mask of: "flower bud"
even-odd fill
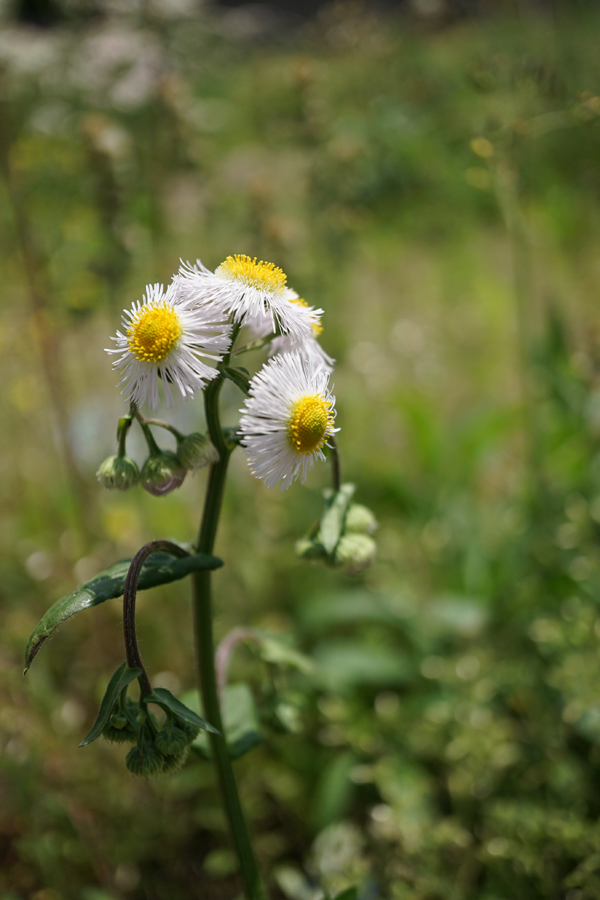
[[[102,462],[96,474],[98,479],[105,488],[124,491],[134,486],[138,483],[140,476],[138,467],[134,461],[125,456],[110,456]]]
[[[376,554],[376,544],[372,538],[364,534],[348,534],[342,536],[335,550],[335,563],[344,567],[347,574],[354,575],[358,574],[372,565]]]
[[[141,749],[138,744],[130,750],[126,758],[126,766],[132,774],[148,777],[158,774],[163,770],[164,758],[156,748],[148,741],[144,740]]]
[[[161,771],[163,773],[179,771],[187,759],[190,747],[186,746],[179,753],[167,756],[164,756]]]
[[[157,749],[165,756],[178,756],[188,747],[197,734],[190,735],[176,725],[168,718],[161,731],[157,734],[154,742]]]
[[[186,471],[176,454],[170,451],[163,451],[147,458],[142,468],[141,475],[142,486],[147,491],[155,496],[161,496],[170,492],[181,485],[185,477]]]
[[[199,433],[192,433],[178,441],[177,450],[177,455],[182,464],[185,468],[193,471],[204,467],[218,461],[219,455],[216,449],[207,436]]]
[[[296,541],[295,550],[298,557],[305,559],[323,559],[326,555],[323,546],[319,543],[314,541],[309,538],[304,538]]]
[[[351,504],[347,511],[344,529],[345,533],[352,533],[371,534],[377,529],[378,524],[372,512],[365,506],[358,504]]]
[[[127,742],[135,742],[137,738],[137,734],[124,715],[116,713],[110,718],[103,730],[102,735],[108,741],[119,744]]]

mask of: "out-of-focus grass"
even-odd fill
[[[215,266],[232,251],[254,254],[280,264],[299,293],[326,310],[323,346],[339,360],[334,376],[345,476],[379,517],[379,563],[359,580],[297,563],[292,546],[318,515],[325,466],[283,496],[251,479],[242,456],[235,458],[218,549],[228,565],[217,576],[217,637],[241,623],[293,635],[318,664],[316,678],[289,686],[306,697],[302,735],[274,736],[237,765],[263,868],[288,896],[309,897],[316,883],[335,890],[358,879],[365,895],[416,898],[598,897],[598,693],[599,503],[597,343],[600,112],[596,12],[469,21],[432,33],[342,6],[328,11],[305,33],[273,39],[240,35],[239,20],[105,18],[42,33],[7,26],[0,35],[2,156],[0,357],[2,645],[0,651],[0,895],[4,899],[234,897],[237,890],[211,770],[197,760],[171,779],[146,784],[127,775],[121,750],[99,743],[77,750],[111,673],[122,662],[119,603],[109,603],[69,622],[21,680],[22,651],[29,633],[50,602],[155,536],[190,540],[197,526],[204,485],[202,473],[161,501],[136,491],[112,496],[94,483],[98,461],[113,451],[116,420],[124,410],[103,348],[145,283],[169,280],[181,256]],[[186,585],[179,584],[139,598],[139,629],[145,662],[164,685],[181,692],[195,684]],[[231,673],[260,687],[261,669],[242,649]],[[200,404],[186,404],[171,416],[181,428],[196,429]],[[232,423],[241,398],[226,391]]]

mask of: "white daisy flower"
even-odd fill
[[[335,363],[334,359],[328,355],[318,342],[318,338],[324,329],[319,321],[312,321],[310,335],[299,339],[290,334],[283,334],[276,337],[272,340],[269,351],[270,356],[297,351],[304,357],[316,364],[321,364],[326,371],[331,374]],[[291,302],[307,310],[313,310],[308,305],[305,300],[295,295],[295,299],[290,297]]]
[[[273,357],[250,381],[250,397],[245,402],[239,427],[250,468],[253,474],[264,481],[267,487],[273,487],[281,482],[280,490],[286,489],[300,476],[304,484],[308,471],[313,467],[315,459],[325,459],[322,448],[335,431],[335,399],[328,388],[329,374],[324,368],[296,352]]]
[[[257,260],[241,254],[228,257],[213,273],[198,260],[195,266],[183,263],[179,275],[184,296],[196,301],[213,303],[233,316],[234,321],[247,323],[260,322],[272,325],[271,330],[275,331],[277,326],[284,334],[291,334],[299,339],[310,335],[313,324],[318,324],[322,310],[305,309],[290,301],[290,295],[298,296],[286,286],[287,277],[280,268],[271,263]]]
[[[310,333],[298,338],[289,333],[275,336],[269,345],[269,356],[298,351],[303,357],[307,357],[316,363],[321,363],[328,372],[332,374],[335,361],[319,344],[318,339],[323,330],[319,320],[315,320],[313,313],[321,313],[310,306],[292,289],[288,289],[287,295],[290,302],[300,307],[299,315],[302,315],[302,309],[308,317],[307,322],[310,326]],[[275,331],[272,315],[263,315],[253,320],[244,320],[250,329],[254,339],[266,338]]]
[[[223,322],[223,313],[218,309],[192,303],[181,296],[178,278],[164,291],[161,284],[149,285],[142,303],[138,301],[123,313],[122,328],[112,340],[116,342],[116,349],[106,349],[109,354],[122,354],[113,364],[114,368],[121,369],[123,374],[119,386],[124,385],[122,393],[141,407],[146,401],[153,410],[159,406],[159,378],[162,382],[167,407],[173,404],[172,384],[186,400],[217,375],[217,371],[197,357],[220,361],[229,348],[231,327]]]

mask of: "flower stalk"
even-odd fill
[[[233,841],[240,864],[247,900],[265,900],[266,896],[257,862],[252,847],[239,796],[232,764],[225,738],[219,699],[215,663],[215,651],[213,634],[212,595],[211,573],[206,569],[193,574],[194,627],[197,651],[200,687],[205,717],[221,734],[209,734],[213,760],[217,771],[224,805]],[[208,385],[204,393],[206,418],[211,441],[219,453],[219,460],[211,465],[209,475],[197,551],[212,555],[221,511],[229,459],[235,445],[227,441],[220,424],[218,403],[224,376],[220,376]]]

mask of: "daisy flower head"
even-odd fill
[[[318,322],[322,310],[303,309],[289,299],[298,296],[286,286],[287,277],[281,269],[273,264],[241,254],[227,257],[213,273],[197,261],[196,265],[182,264],[179,275],[182,281],[182,291],[196,302],[210,302],[232,315],[235,322],[249,324],[257,321],[272,323],[272,332],[278,327],[282,333],[291,334],[299,338],[310,335],[312,325]]]
[[[312,321],[310,335],[299,339],[291,334],[282,334],[274,338],[271,343],[269,352],[270,356],[296,351],[316,364],[321,364],[325,370],[331,374],[336,361],[326,353],[319,343],[318,339],[323,330],[320,320]],[[290,298],[291,302],[308,311],[314,311],[312,307],[309,307],[305,300],[296,295],[294,299]]]
[[[229,348],[231,326],[223,322],[223,314],[219,309],[194,305],[180,293],[179,279],[175,278],[165,291],[160,284],[148,285],[142,302],[134,302],[130,310],[124,310],[121,329],[112,339],[116,344],[116,348],[106,349],[109,354],[121,354],[112,365],[123,373],[119,386],[123,385],[122,393],[140,407],[147,402],[151,409],[157,409],[160,400],[158,385],[161,380],[167,406],[173,405],[172,384],[184,399],[188,399],[219,373],[198,357],[219,361]]]
[[[328,389],[329,373],[320,365],[295,351],[274,357],[253,377],[250,383],[250,395],[245,402],[239,427],[241,442],[245,450],[252,473],[264,481],[267,487],[273,487],[281,482],[280,490],[286,489],[300,476],[303,484],[309,470],[313,467],[315,459],[325,459],[322,449],[335,432],[335,398]]]

